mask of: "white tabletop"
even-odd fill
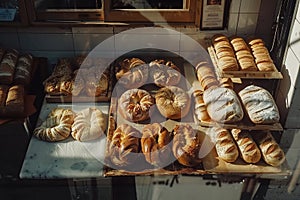
[[[32,136],[27,151],[20,174],[20,178],[48,179],[57,178],[87,178],[103,176],[103,163],[106,140],[106,136],[87,142],[82,142],[74,140],[71,136],[67,139],[59,142],[50,142],[42,141]],[[94,104],[88,103],[67,104],[57,103],[48,103],[44,102],[37,124],[37,126],[43,121],[51,110],[56,107],[71,107],[75,112],[90,106],[95,106],[101,110],[107,116],[109,108],[109,103],[98,103]]]

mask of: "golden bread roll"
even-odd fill
[[[250,131],[237,129],[232,129],[231,132],[233,137],[236,142],[240,152],[240,154],[243,160],[248,163],[252,163],[254,164],[260,161],[261,157],[261,153],[260,150],[249,132]]]
[[[120,96],[118,103],[118,113],[125,119],[129,121],[136,122],[140,122],[149,119],[151,113],[150,112],[151,107],[154,106],[155,102],[154,96],[153,98],[150,93],[145,90],[141,89],[131,89],[126,91]]]
[[[139,163],[135,163],[138,158],[137,154],[139,154],[140,150],[140,140],[141,134],[138,130],[131,126],[127,124],[120,124],[115,130],[112,137],[111,141],[107,141],[109,142],[108,152],[107,153],[112,163],[118,166],[125,166],[134,164],[138,164]]]
[[[164,167],[170,164],[174,161],[174,158],[172,154],[172,141],[173,137],[172,133],[168,131],[165,127],[158,123],[154,123],[152,124],[148,124],[142,128],[141,148],[147,162],[155,166],[162,167]]]
[[[223,128],[213,127],[207,132],[215,146],[218,157],[227,162],[235,162],[237,159],[239,155],[239,151],[237,146],[229,131]]]
[[[278,144],[272,135],[269,131],[265,131],[267,132],[260,132],[256,134],[255,134],[254,138],[258,145],[261,151],[262,157],[265,162],[270,165],[276,167],[281,165],[285,160],[285,155],[283,151]]]
[[[185,166],[192,167],[198,166],[202,161],[202,159],[198,156],[200,155],[201,143],[202,143],[199,130],[196,130],[192,128],[189,124],[185,124],[185,125],[181,124],[183,125],[176,125],[173,130],[174,137],[173,142],[173,146],[172,150],[175,157],[178,161],[181,164]]]
[[[196,117],[199,121],[209,121],[210,119],[210,118],[207,112],[205,102],[204,104],[203,97],[203,91],[199,90],[197,90],[193,92],[194,100],[194,104],[195,108],[194,112]]]
[[[37,138],[44,141],[52,142],[64,140],[69,137],[69,136],[71,132],[71,127],[74,121],[74,113],[72,110],[63,108],[55,108],[50,112],[45,121],[43,121],[41,125],[35,128],[33,132],[33,135]]]
[[[265,89],[261,87],[253,85],[249,85],[240,91],[238,94],[246,110],[251,121],[256,124],[270,124],[279,122],[280,117],[279,112],[279,111],[275,102],[272,95]]]
[[[107,122],[105,117],[101,110],[100,110],[96,108],[86,108],[75,114],[74,121],[71,128],[71,136],[75,139],[79,141],[88,141],[96,139],[104,135],[105,129],[106,131]]]
[[[178,87],[174,86],[165,86],[167,87],[160,88],[157,92],[155,96],[156,105],[161,115],[169,119],[180,119],[184,117],[188,114],[190,108],[191,102],[190,98],[186,91]]]

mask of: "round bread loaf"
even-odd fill
[[[148,124],[144,126],[142,131],[141,146],[142,151],[145,157],[147,162],[155,166],[162,167],[164,167],[170,164],[174,161],[174,158],[172,154],[172,141],[173,137],[172,133],[168,131],[165,127],[158,123],[154,123],[152,124]]]
[[[86,108],[76,114],[71,129],[71,134],[73,138],[79,141],[88,141],[93,140],[100,137],[104,135],[104,131],[106,130],[106,123],[107,125],[106,119],[102,111],[96,108]]]
[[[42,140],[51,142],[60,141],[65,139],[68,138],[71,132],[71,127],[74,121],[74,115],[73,111],[69,109],[59,108],[54,108],[50,113],[42,124],[33,131],[33,135],[39,139]]]
[[[155,96],[155,99],[157,107],[159,111],[162,115],[163,116],[169,119],[180,119],[184,117],[188,114],[190,107],[191,101],[189,95],[182,89],[178,87],[174,86],[167,86],[158,90]]]
[[[151,107],[155,104],[155,100],[151,95],[150,93],[145,90],[141,89],[132,89],[125,91],[120,97],[118,103],[118,113],[120,113],[123,118],[129,121],[138,122],[140,122],[149,119],[150,115],[150,111]]]

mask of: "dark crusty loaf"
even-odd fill
[[[17,61],[19,54],[17,50],[11,49],[12,50],[7,50],[3,57],[1,62],[0,65],[0,84],[4,84],[8,85],[12,83],[13,81],[15,69]]]
[[[253,123],[260,124],[266,124],[275,123],[279,122],[280,117],[278,109],[276,104],[271,94],[265,89],[261,87],[253,85],[249,85],[243,89],[238,93],[244,105],[250,119]]]
[[[19,57],[16,67],[14,76],[14,80],[15,84],[21,84],[28,85],[30,81],[31,77],[31,73],[32,69],[33,59],[32,55],[28,54],[24,54]]]

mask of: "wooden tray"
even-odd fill
[[[278,167],[274,167],[267,164],[262,160],[256,164],[249,164],[245,162],[240,158],[236,161],[232,163],[225,162],[217,156],[215,148],[210,138],[206,133],[208,131],[209,127],[198,126],[195,122],[186,120],[184,123],[188,123],[195,129],[199,130],[204,133],[200,135],[202,136],[201,141],[202,141],[201,148],[206,152],[204,156],[200,165],[196,167],[186,167],[179,164],[176,160],[168,166],[164,168],[160,169],[154,169],[150,164],[142,166],[144,167],[137,171],[132,171],[124,169],[119,169],[112,164],[108,155],[105,155],[104,176],[121,176],[144,175],[176,175],[180,174],[191,175],[218,174],[230,174],[255,175],[266,175],[266,174],[270,177],[283,176],[287,176],[291,174],[291,172],[286,162]],[[108,151],[109,143],[118,124],[125,122],[117,113],[117,98],[112,97],[110,106],[109,115],[109,122],[108,129],[107,133],[106,152]],[[161,123],[170,131],[176,124],[183,123],[176,121],[172,120],[168,120]],[[136,124],[126,121],[127,123],[132,125],[136,128],[140,130],[143,124]]]
[[[50,103],[62,103],[81,102],[109,102],[111,97],[112,92],[114,85],[114,78],[112,75],[112,73],[110,73],[109,82],[107,90],[99,96],[95,97],[85,96],[81,96],[63,95],[52,95],[46,94],[45,97],[46,101]]]
[[[216,72],[219,77],[230,78],[234,78],[253,79],[283,79],[282,73],[278,71],[277,68],[274,68],[274,71],[269,71],[271,72],[265,71],[267,72],[261,71],[224,71],[218,67],[218,61],[214,48],[211,43],[211,41],[210,39],[206,39],[206,43],[208,51],[209,54],[213,63]]]

